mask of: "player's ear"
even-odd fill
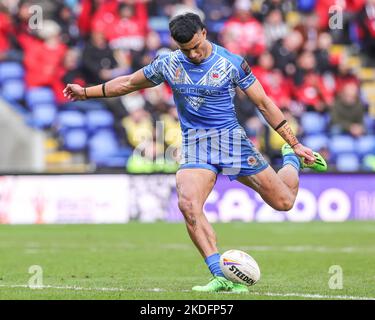
[[[207,35],[207,31],[204,27],[202,30],[202,35],[205,41]]]

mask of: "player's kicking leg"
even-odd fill
[[[259,193],[265,202],[278,211],[287,211],[292,208],[298,192],[299,180],[299,170],[305,168],[310,168],[315,171],[319,172],[323,172],[327,170],[327,165],[322,156],[318,153],[314,152],[315,161],[311,164],[307,164],[294,153],[292,148],[288,144],[284,144],[282,148],[283,162],[283,166],[277,173],[270,167],[254,175],[240,177],[236,180],[252,188]]]
[[[228,291],[237,293],[244,292],[248,292],[246,286],[234,283],[226,279],[220,268],[219,255],[216,243],[216,236],[214,231],[203,212],[203,207],[206,200],[215,185],[216,179],[216,174],[213,170],[198,168],[187,168],[178,170],[176,177],[176,183],[178,195],[178,201],[179,207],[184,217],[188,233],[191,239],[204,259],[209,269],[213,276],[212,280],[206,285],[193,287],[193,291],[208,292]]]

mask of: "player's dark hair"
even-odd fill
[[[205,26],[200,18],[197,14],[191,13],[186,13],[177,16],[172,19],[169,23],[169,27],[172,38],[176,41],[180,43],[186,43],[190,41],[194,36],[194,34],[201,30],[205,29]]]

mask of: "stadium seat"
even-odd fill
[[[87,143],[88,139],[88,135],[86,130],[81,128],[71,128],[73,129],[66,130],[61,137],[63,142],[62,145],[64,149],[73,152],[77,152],[85,150]]]
[[[101,102],[96,100],[87,100],[85,101],[78,101],[68,102],[64,104],[60,105],[60,109],[65,110],[72,110],[86,112],[86,111],[99,110],[105,109],[105,105]]]
[[[370,115],[366,114],[364,118],[364,122],[366,129],[366,131],[370,134],[375,134],[375,118]]]
[[[301,125],[305,134],[308,135],[316,134],[320,134],[324,132],[325,131],[327,122],[324,116],[314,112],[305,112],[301,117]]]
[[[208,29],[215,33],[220,33],[223,28],[225,24],[225,21],[213,21],[209,23],[208,23],[207,27],[210,28]]]
[[[96,130],[104,128],[109,128],[113,127],[114,123],[114,118],[112,113],[106,110],[94,110],[92,111],[88,111],[86,115],[87,123],[87,127],[90,132],[94,132]]]
[[[39,104],[46,104],[55,103],[55,97],[54,93],[51,88],[43,87],[39,87],[37,88],[33,88],[28,90],[26,96],[26,101],[27,105],[31,108],[36,105]]]
[[[315,151],[318,151],[323,148],[327,148],[329,144],[329,139],[326,135],[320,134],[316,135],[310,135],[303,138],[303,143],[308,147]]]
[[[375,136],[373,135],[365,135],[367,136],[360,137],[357,139],[356,144],[356,149],[359,154],[359,155],[363,156],[370,153],[375,153]]]
[[[2,62],[4,63],[0,63],[0,83],[1,83],[7,80],[18,79],[23,79],[24,75],[24,69],[22,65],[18,63],[14,62]]]
[[[89,142],[89,144],[90,152],[94,153],[98,155],[109,155],[115,153],[118,149],[118,143],[115,134],[112,130],[100,130],[92,136]]]
[[[360,160],[358,156],[354,153],[345,153],[337,155],[336,162],[336,168],[338,171],[347,172],[354,172],[359,170],[360,168]]]
[[[297,5],[298,11],[306,13],[308,13],[314,10],[316,4],[316,0],[297,0]]]
[[[84,115],[84,114],[79,111],[70,110],[68,111],[61,111],[58,113],[57,120],[57,124],[60,129],[81,128],[85,128],[86,124],[86,119]]]
[[[351,136],[345,135],[336,135],[338,136],[333,136],[330,141],[329,148],[331,153],[335,155],[337,155],[343,153],[350,153],[355,151],[355,140]]]
[[[7,80],[2,83],[1,92],[2,96],[7,100],[11,102],[14,101],[19,101],[23,99],[25,91],[25,85],[23,80],[19,79],[11,79]]]
[[[41,104],[34,106],[34,107],[32,111],[32,118],[34,125],[38,128],[47,128],[51,126],[55,120],[56,118],[57,113],[56,106],[53,104]]]
[[[97,166],[102,167],[120,167],[124,168],[128,159],[133,151],[129,148],[121,148],[118,143],[116,136],[113,130],[107,129],[102,129],[95,133],[91,138],[88,144],[89,146],[89,155],[90,161],[94,162]]]

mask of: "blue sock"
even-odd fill
[[[215,253],[205,258],[205,262],[207,265],[212,275],[217,276],[225,277],[220,267],[220,255],[219,253]]]
[[[288,164],[292,165],[298,171],[300,170],[301,164],[300,166],[300,161],[297,155],[293,153],[289,154],[288,154],[283,157],[283,166],[284,166]]]

